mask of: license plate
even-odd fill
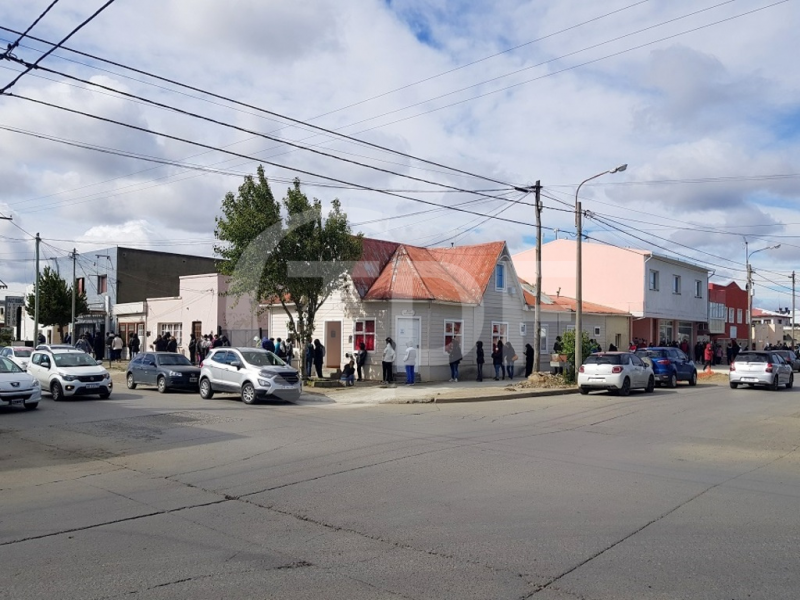
[[[198,380],[198,378],[196,377],[190,377],[189,380],[191,382],[197,382]]]
[[[743,377],[742,376],[741,381],[746,382],[757,382],[758,380],[757,378],[747,377]]]
[[[23,404],[23,400],[21,399],[12,399],[11,401],[11,405],[21,405]]]
[[[99,384],[95,383],[87,383],[85,386],[85,387],[90,389],[99,387]]]
[[[605,379],[601,377],[593,377],[589,378],[589,381],[605,381]]]

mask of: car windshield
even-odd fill
[[[243,359],[248,363],[255,366],[285,366],[286,363],[276,355],[268,351],[261,351],[252,350],[248,351],[241,351]]]
[[[736,360],[737,362],[756,363],[766,363],[770,362],[769,356],[765,354],[749,354],[745,353],[738,356]]]
[[[184,356],[180,354],[168,354],[166,355],[157,355],[157,361],[159,365],[174,365],[191,366],[191,362]]]
[[[4,357],[0,357],[0,373],[18,373],[22,372],[22,369],[12,361]]]
[[[617,365],[621,364],[621,355],[610,355],[594,354],[589,356],[588,356],[584,362],[584,364],[608,364]]]
[[[27,349],[15,349],[13,354],[17,357],[22,358],[29,358],[31,355],[31,350]]]
[[[97,366],[97,361],[87,354],[83,352],[75,353],[54,354],[53,358],[56,366],[61,367],[74,367]]]

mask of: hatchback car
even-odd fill
[[[642,389],[649,393],[653,392],[655,387],[655,377],[652,368],[648,365],[637,355],[629,352],[607,352],[592,354],[586,358],[578,373],[578,385],[581,394],[587,394],[594,389],[603,389],[615,394],[626,396],[633,389]]]
[[[695,365],[681,349],[673,347],[653,347],[636,350],[636,354],[646,363],[650,363],[654,373],[656,385],[664,385],[674,389],[679,381],[686,381],[691,386],[695,386],[697,382],[697,370]]]
[[[757,386],[766,386],[773,391],[779,389],[780,385],[785,385],[787,389],[793,388],[793,374],[792,367],[776,351],[749,351],[739,353],[729,369],[729,383],[731,388],[735,389],[741,384],[746,384],[752,387]]]
[[[184,355],[171,352],[146,352],[138,355],[129,363],[126,374],[126,384],[129,389],[134,389],[139,385],[155,385],[160,393],[165,393],[173,389],[183,389],[197,391],[199,387],[200,368],[193,365]]]
[[[41,387],[38,380],[22,370],[19,365],[6,356],[0,356],[0,406],[22,406],[26,409],[31,410],[36,409],[41,398]]]
[[[8,346],[0,350],[0,355],[10,359],[18,365],[21,369],[26,370],[32,353],[32,348],[21,346],[13,347],[15,346]]]
[[[212,350],[201,363],[200,386],[200,396],[205,399],[210,399],[215,392],[238,393],[245,404],[254,404],[257,400],[271,397],[277,397],[283,400],[293,401],[299,399],[302,389],[302,382],[298,371],[287,364],[274,353],[256,348],[241,348],[221,347]]]
[[[69,349],[58,348],[47,351],[37,351],[33,352],[27,371],[38,380],[43,390],[49,391],[53,399],[59,401],[66,397],[96,395],[104,399],[109,397],[112,391],[113,385],[110,375],[106,369],[99,365],[97,361],[84,352],[73,348]]]
[[[776,350],[775,353],[782,357],[785,361],[791,365],[794,372],[800,372],[800,358],[794,351],[790,350]]]

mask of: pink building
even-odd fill
[[[691,346],[696,341],[701,324],[705,325],[708,318],[708,270],[698,265],[654,254],[648,250],[627,249],[601,244],[584,242],[582,246],[583,300],[615,308],[633,315],[631,337],[658,344],[686,340]],[[576,242],[571,240],[556,240],[542,246],[542,290],[552,295],[576,297]],[[536,252],[534,248],[511,256],[516,270],[522,279],[535,282]]]

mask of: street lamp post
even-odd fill
[[[753,294],[752,285],[752,268],[750,262],[750,257],[755,254],[762,251],[780,248],[780,244],[755,250],[751,252],[748,251],[748,244],[745,238],[746,254],[747,294],[748,299],[747,310],[748,342],[748,349],[753,351],[754,339],[753,341],[752,312],[752,298]]]
[[[627,164],[623,164],[615,168],[599,173],[582,181],[577,187],[575,195],[575,208],[576,230],[577,234],[576,241],[576,311],[575,334],[575,362],[574,366],[576,373],[582,363],[582,253],[582,211],[581,204],[579,200],[579,192],[582,186],[587,182],[607,174],[611,174],[625,171],[627,168]]]

